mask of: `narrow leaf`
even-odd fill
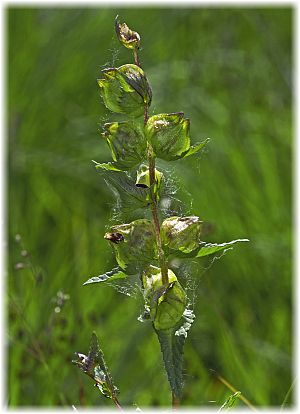
[[[207,139],[190,147],[188,151],[184,154],[183,158],[187,157],[196,153],[203,149],[210,140],[210,138],[207,138]]]
[[[86,281],[83,285],[85,285],[95,283],[104,282],[108,280],[109,279],[110,281],[119,279],[123,279],[127,278],[127,276],[118,266],[110,271],[98,276],[92,277]]]
[[[149,202],[149,189],[137,187],[135,182],[127,173],[117,169],[111,162],[106,164],[97,164],[96,167],[98,171],[102,174],[109,188],[111,188],[117,197],[118,201],[122,204],[122,208],[124,212],[129,211],[133,211],[137,209],[142,208],[147,206]]]
[[[94,161],[92,162],[95,162],[96,166],[95,168],[98,170],[113,171],[123,171],[116,167],[115,163],[111,162],[105,163],[101,163],[101,164]]]
[[[76,352],[77,360],[71,361],[76,365],[86,374],[94,380],[98,388],[105,397],[115,400],[118,392],[117,388],[114,384],[112,378],[105,362],[103,353],[99,345],[98,339],[96,334],[97,333],[93,332],[91,339],[89,352],[87,356]]]
[[[159,340],[164,363],[171,389],[174,395],[179,398],[181,396],[183,385],[183,374],[182,370],[183,362],[183,349],[187,334],[194,320],[195,316],[191,310],[186,309],[180,322],[177,327],[165,330],[155,330]]]
[[[175,341],[174,329],[171,329],[165,330],[156,330],[157,335],[160,343],[161,350],[163,357],[165,367],[170,385],[172,391],[177,397],[181,396],[183,384],[182,372],[183,352],[183,344],[184,340],[179,343]]]
[[[250,240],[246,239],[238,239],[232,241],[219,244],[215,243],[207,243],[201,247],[196,256],[197,257],[201,257],[216,253],[216,252],[227,249],[231,248],[234,244],[241,242],[247,242]]]
[[[93,331],[90,343],[89,353],[88,354],[88,358],[90,361],[93,366],[97,361],[97,360],[99,353],[99,348],[98,339],[95,333]]]
[[[227,399],[223,404],[218,411],[219,412],[225,409],[226,411],[233,407],[236,403],[242,392],[238,391],[228,397]]]
[[[243,242],[247,242],[250,240],[246,239],[238,239],[233,241],[217,244],[219,243],[211,243],[201,242],[199,243],[199,247],[192,251],[193,252],[186,253],[182,251],[179,250],[169,249],[169,254],[173,257],[181,258],[186,259],[200,257],[202,257],[213,254],[219,251],[232,249],[236,243]]]
[[[108,398],[112,398],[112,396],[115,396],[119,392],[118,388],[114,385],[112,377],[109,371],[105,361],[103,352],[99,346],[98,341],[98,339],[94,331],[92,336],[96,337],[98,349],[98,364],[95,368],[94,370],[95,380],[97,381],[97,385],[101,392]]]

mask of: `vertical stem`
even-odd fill
[[[156,181],[155,174],[155,158],[152,146],[148,142],[148,156],[149,174],[150,186],[151,208],[152,218],[155,230],[157,248],[158,250],[158,258],[160,266],[162,278],[162,284],[166,286],[169,282],[168,275],[168,264],[167,264],[161,240],[160,227],[158,212],[157,197],[154,190]],[[172,406],[174,410],[180,407],[180,402],[178,398],[172,393]],[[145,104],[144,109],[144,125],[146,125],[149,117],[148,112],[148,106],[149,105]],[[141,67],[137,49],[133,50],[135,64],[140,67]]]
[[[157,198],[154,189],[156,180],[155,175],[155,158],[153,153],[153,149],[150,143],[148,143],[148,155],[149,171],[150,185],[151,207],[152,217],[155,230],[157,246],[158,250],[158,258],[161,270],[162,280],[162,285],[168,284],[169,280],[168,279],[168,267],[162,245],[160,231],[160,225],[158,215],[158,211]],[[144,111],[144,124],[146,125],[148,118],[148,107],[146,103]]]
[[[135,64],[140,67],[141,67],[139,58],[138,54],[138,50],[135,48],[133,51]]]
[[[112,399],[117,408],[121,411],[124,411],[123,407],[121,406],[116,396],[112,396]]]
[[[174,395],[174,393],[172,393],[172,406],[173,410],[176,410],[180,408],[180,402],[179,398]]]

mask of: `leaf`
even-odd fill
[[[96,169],[98,170],[113,171],[123,171],[116,167],[115,163],[111,162],[105,163],[97,163],[97,162],[93,160],[93,161],[96,165]]]
[[[101,275],[92,277],[86,281],[83,285],[85,285],[95,283],[104,282],[108,280],[109,279],[110,281],[119,279],[123,279],[127,278],[127,275],[119,268],[121,267],[117,267]]]
[[[247,242],[250,240],[246,239],[238,239],[232,241],[219,244],[215,243],[206,243],[201,247],[196,256],[197,257],[201,257],[216,253],[216,252],[227,249],[231,248],[234,244],[241,242]]]
[[[172,392],[176,397],[180,398],[183,386],[183,374],[182,370],[183,362],[183,349],[187,334],[195,318],[195,316],[191,310],[186,309],[179,324],[174,328],[163,330],[155,330],[159,340],[165,367]]]
[[[219,412],[224,409],[228,410],[233,407],[236,403],[242,392],[238,391],[228,397],[227,399],[223,404],[218,411]]]
[[[98,339],[96,334],[94,331],[92,334],[88,356],[82,354],[76,353],[78,359],[71,361],[76,365],[86,374],[92,378],[95,382],[97,387],[105,397],[115,400],[118,392],[117,388],[114,384],[112,378],[105,362],[103,353],[99,345]]]
[[[185,158],[191,155],[195,154],[204,148],[206,145],[210,140],[210,138],[205,139],[205,140],[190,147],[188,151],[184,153],[183,157],[181,158]]]
[[[234,244],[241,242],[247,242],[250,240],[246,239],[238,239],[233,241],[217,244],[219,243],[212,243],[200,242],[199,247],[192,251],[193,252],[186,253],[182,251],[179,250],[169,249],[168,252],[172,257],[175,257],[184,259],[202,257],[216,253],[219,251],[232,249]]]
[[[122,208],[124,212],[128,211],[132,211],[141,208],[146,207],[149,203],[149,189],[137,187],[135,182],[127,173],[120,170],[112,163],[108,163],[104,164],[97,164],[96,168],[103,176],[109,188],[111,188],[117,197],[118,201],[122,204]]]
[[[93,364],[97,362],[97,359],[100,351],[98,341],[98,339],[94,331],[92,334],[89,351],[88,356],[88,358],[91,362]]]

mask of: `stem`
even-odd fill
[[[124,410],[119,401],[113,389],[113,386],[110,381],[109,383],[111,394],[111,399],[116,406],[120,411],[124,411]],[[96,383],[97,384],[101,386],[102,385],[101,382],[94,378],[94,376],[88,373],[87,373]]]
[[[139,58],[138,54],[138,50],[135,48],[134,50],[133,48],[134,59],[135,63],[137,66],[141,67]]]
[[[160,225],[158,215],[158,211],[157,198],[154,189],[156,180],[155,177],[155,158],[152,147],[150,143],[148,143],[148,156],[149,170],[150,186],[151,208],[153,222],[155,230],[157,247],[158,249],[158,258],[161,270],[162,280],[162,284],[164,285],[169,283],[168,274],[168,267],[162,245],[160,231]],[[140,62],[138,53],[138,49],[135,48],[133,51],[135,64],[140,67]],[[149,105],[145,104],[144,109],[144,124],[145,126],[149,118],[148,111],[148,106]]]
[[[155,177],[155,158],[153,149],[149,141],[147,150],[148,154],[149,176],[150,185],[151,209],[153,224],[155,229],[156,241],[158,252],[158,259],[160,266],[162,278],[162,284],[167,286],[169,282],[168,275],[168,266],[162,245],[161,239],[160,228],[160,224],[158,214],[158,210],[157,197],[155,191],[156,178]],[[180,400],[172,394],[172,406],[174,410],[180,407]],[[146,125],[149,117],[148,110],[148,106],[149,105],[145,104],[144,109],[144,126]],[[137,66],[141,67],[137,49],[134,49],[134,61]]]
[[[172,406],[173,410],[176,410],[180,408],[180,402],[179,398],[174,395],[174,393],[172,393]]]
[[[224,378],[215,371],[216,370],[211,369],[211,370],[218,380],[221,382],[228,388],[232,391],[234,392],[238,392],[238,390]],[[242,392],[238,398],[244,402],[251,410],[256,412],[257,411],[256,409],[250,402],[246,397],[244,397]]]
[[[168,276],[168,267],[166,261],[165,255],[162,246],[160,231],[160,225],[158,215],[157,197],[154,191],[155,181],[155,159],[153,155],[153,151],[152,146],[148,143],[148,154],[149,166],[150,188],[151,188],[150,192],[152,201],[151,206],[151,210],[153,222],[155,229],[156,239],[158,251],[158,258],[161,270],[162,280],[162,284],[165,285],[169,283]]]
[[[124,411],[124,410],[120,404],[116,396],[113,396],[112,399],[116,406],[120,411]]]
[[[168,267],[162,245],[160,231],[160,225],[158,215],[158,211],[157,198],[154,189],[156,181],[155,174],[155,159],[152,146],[148,142],[148,153],[149,173],[150,185],[151,207],[152,217],[155,230],[157,247],[158,249],[158,258],[161,270],[162,280],[162,284],[165,285],[169,283],[168,276]],[[148,118],[148,108],[145,104],[144,115],[144,124],[146,125]]]

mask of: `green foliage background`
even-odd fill
[[[215,370],[257,406],[280,406],[293,380],[292,337],[292,167],[292,8],[286,8],[108,8],[19,8],[15,6],[6,9],[8,54],[7,87],[8,111],[8,233],[9,251],[7,287],[7,314],[8,320],[7,397],[9,406],[84,406],[111,405],[71,363],[74,351],[87,352],[92,329],[97,332],[108,364],[121,391],[120,400],[125,405],[135,403],[141,407],[170,405],[170,394],[157,339],[150,325],[137,322],[142,303],[107,286],[81,286],[87,278],[111,269],[115,264],[112,253],[103,236],[111,219],[113,196],[93,167],[92,159],[102,162],[110,160],[109,150],[97,131],[103,122],[113,118],[102,103],[96,81],[102,67],[132,62],[131,53],[118,44],[114,32],[114,18],[117,14],[142,36],[141,61],[152,86],[154,98],[149,114],[182,111],[191,119],[191,134],[193,142],[212,137],[205,155],[166,165],[176,175],[179,188],[178,197],[193,200],[189,210],[207,222],[206,241],[222,242],[242,237],[248,237],[252,242],[238,246],[215,263],[200,260],[192,266],[192,279],[196,281],[195,312],[197,317],[185,347],[185,385],[183,405],[219,407],[231,393],[210,370]],[[22,248],[28,250],[33,267],[16,270],[16,264],[28,262],[21,255]],[[61,290],[70,296],[57,314],[57,293]],[[23,247],[15,241],[15,234],[21,234]]]

